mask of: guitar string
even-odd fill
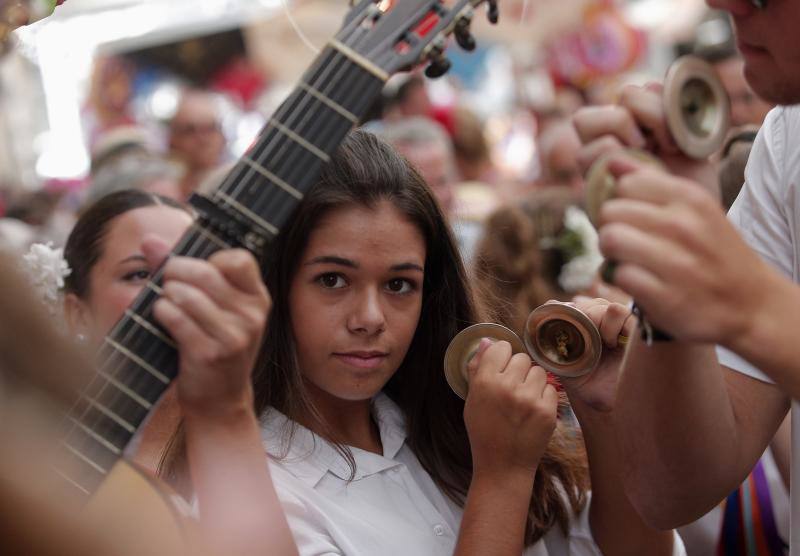
[[[272,163],[276,166],[280,165],[300,167],[297,159],[309,156],[304,148],[292,149],[290,144],[294,142],[280,132],[276,132],[265,144],[259,141],[252,152],[262,152],[256,158],[260,160],[272,157]],[[309,134],[305,127],[309,120],[315,116],[314,112],[307,109],[309,103],[315,100],[310,94],[300,92],[298,107],[294,108],[285,122],[280,122],[298,99],[288,99],[284,109],[280,110],[272,119],[296,131],[301,136],[306,138]],[[318,76],[312,79],[309,85],[313,87],[325,83],[332,71],[337,70],[331,81],[337,82],[337,77],[343,76],[352,68],[347,62],[347,58],[334,52],[331,60]],[[240,195],[243,190],[254,185],[244,180],[236,184],[231,192],[234,197]],[[263,200],[257,204],[256,212],[261,212]],[[225,199],[221,199],[222,203],[226,203]],[[285,157],[283,153],[289,151]],[[253,169],[252,174],[256,174]]]
[[[325,80],[334,65],[338,66],[340,62],[345,62],[343,70],[338,69],[332,80],[334,84],[342,79],[349,69],[359,69],[349,58],[340,52],[329,49],[333,55],[329,64],[315,80],[324,86]],[[351,45],[355,32],[359,29],[364,18],[357,16],[337,33],[336,38],[345,44]],[[263,149],[263,156],[267,156],[269,150],[274,149],[275,140],[284,145],[287,143],[280,133],[276,133],[272,140],[266,145],[259,145],[257,150]],[[318,60],[320,64],[314,64],[301,79],[312,87],[317,83],[310,83],[305,80],[306,75],[313,75],[325,61],[325,50]],[[301,105],[294,110],[292,116],[304,112],[308,101],[312,100],[309,95],[304,95],[301,101]],[[285,107],[281,107],[272,119],[279,122],[285,113],[281,110],[289,110],[290,106],[288,102]],[[287,123],[292,129],[299,128],[305,123],[310,114],[303,114],[303,120],[300,125]],[[246,186],[241,183],[232,191],[235,196]],[[368,4],[365,3],[361,8],[360,16],[366,14]],[[353,87],[349,89],[357,94],[357,89]],[[294,150],[295,154],[303,151]],[[283,161],[288,165],[288,159]]]
[[[330,83],[336,85],[342,78],[337,79],[337,77],[347,72],[352,66],[348,67],[349,58],[336,52],[333,52],[332,60],[328,65],[328,67],[314,80],[324,82],[327,77],[330,69],[334,66],[338,66],[340,62],[344,61],[345,63],[344,71],[338,69],[338,75],[333,78]],[[290,123],[289,120],[283,123],[289,124],[293,128],[297,128],[301,137],[306,136],[302,131],[310,116],[311,112],[306,110],[309,99],[308,96],[302,96],[302,93],[298,93],[301,95],[300,105],[294,109],[291,115],[308,112],[303,118],[299,125]],[[274,149],[275,141],[285,145],[291,142],[282,138],[281,138],[279,133],[276,133],[272,140],[263,147],[264,152],[263,155],[267,155],[270,151]],[[114,356],[119,357],[121,362],[111,376],[118,376],[120,365],[123,367],[128,366],[132,363],[121,356],[121,354],[114,350]],[[123,343],[130,343],[130,336],[133,335],[141,331],[135,326],[131,325],[122,339]],[[283,108],[274,117],[279,123],[281,116],[291,109],[292,103],[289,98]],[[239,182],[233,191],[234,195],[240,192],[244,188],[252,187],[254,184],[241,183],[248,181],[245,179]],[[302,149],[292,149],[284,163],[287,163],[290,158],[292,153],[301,153]],[[196,245],[192,245],[187,252],[187,256],[196,256],[193,252]],[[122,393],[115,388],[113,391],[115,397],[120,397]],[[162,388],[161,385],[157,385],[160,391],[155,393],[161,394],[165,390],[168,385]],[[358,87],[352,87],[348,89],[354,94],[358,92]],[[100,390],[101,394],[108,386],[108,381],[107,381]],[[150,296],[146,296],[142,303],[145,304],[151,302],[146,299]],[[324,62],[325,57],[320,55],[320,63]],[[192,241],[200,239],[199,235],[195,235]],[[355,19],[351,26],[355,26],[359,21]],[[261,145],[257,144],[255,150],[260,150]],[[206,247],[211,247],[213,253],[214,245],[207,245]],[[314,66],[308,72],[313,74]],[[372,79],[372,77],[368,73],[365,77]],[[150,343],[149,345],[157,347],[157,344]],[[327,96],[326,92],[323,89],[321,92]],[[266,131],[269,131],[269,126],[266,126]],[[106,360],[107,364],[111,359],[110,358]],[[331,123],[335,123],[335,119],[330,122]],[[146,376],[140,373],[139,376]],[[297,204],[293,200],[292,204]],[[357,67],[352,69],[358,70]],[[284,108],[285,112],[281,113]],[[364,76],[362,71],[362,77]],[[263,184],[263,180],[260,180]],[[271,184],[274,188],[274,184]],[[200,243],[202,246],[202,241]]]
[[[360,27],[363,17],[355,17],[349,24],[345,26],[341,32],[337,35],[337,39],[339,39],[345,44],[353,45],[353,40],[357,41],[358,38],[354,32]],[[259,145],[253,150],[261,150],[262,147],[264,152],[262,156],[268,155],[270,150],[274,148],[275,140],[284,145],[286,144],[280,133],[276,133],[272,140],[265,145]],[[246,183],[246,180],[241,180],[232,191],[235,197],[243,188],[252,187],[253,184]],[[348,57],[334,51],[332,62],[347,61],[353,62]],[[293,115],[304,110],[302,106],[310,100],[307,96],[303,96],[300,105],[293,113]],[[299,130],[302,137],[302,127],[309,115],[307,113],[299,126],[296,124],[289,126]],[[216,200],[226,206],[231,206],[225,198],[219,199],[218,197]],[[281,117],[282,117],[280,108],[279,111],[272,119],[280,122]],[[413,16],[419,19],[425,10],[420,10]],[[229,176],[220,188],[224,190],[231,177]],[[368,4],[366,2],[362,8],[362,12],[364,12]],[[350,90],[356,93],[358,89],[353,86]],[[302,150],[294,150],[294,153],[302,154]],[[320,56],[320,62],[324,61],[324,57]],[[314,65],[313,67],[308,73],[313,73]],[[360,37],[362,40],[366,39],[366,36]],[[383,46],[385,49],[385,45],[379,45],[376,48]],[[373,76],[367,75],[368,80]],[[289,109],[288,102],[285,110]],[[323,80],[323,76],[320,76],[319,80]],[[324,70],[323,75],[327,73],[327,70]],[[261,207],[257,200],[255,203]],[[373,53],[367,53],[368,57]],[[288,164],[287,159],[283,162]],[[266,202],[263,198],[261,202]],[[359,70],[356,66],[354,69]],[[339,56],[339,60],[335,59]],[[346,66],[345,70],[349,69]],[[392,55],[390,51],[389,55]],[[332,63],[328,65],[334,65]]]
[[[106,368],[112,360],[111,355],[100,364],[94,375],[82,392],[68,415],[72,420],[69,430],[64,436],[64,442],[68,444],[70,438],[78,428],[78,423],[83,423],[87,426],[91,426],[86,422],[86,415],[91,409],[92,405],[88,400],[93,399],[108,409],[114,411],[113,407],[119,408],[121,398],[131,401],[131,398],[115,387],[112,391],[110,403],[106,402],[103,396],[111,383],[108,379],[102,376],[101,372],[113,378],[117,378],[120,370],[127,364],[123,359],[119,361],[115,370],[111,372]],[[188,233],[179,242],[174,249],[174,252],[188,248],[188,253],[196,252],[196,240],[200,236]],[[130,342],[130,334],[137,328],[132,325],[120,339],[118,331],[115,335],[124,343]],[[117,329],[125,326],[127,319],[122,318],[107,336],[114,336]],[[82,401],[87,403],[84,411],[78,415],[72,416],[78,406]],[[102,379],[103,382],[93,397],[87,393],[95,388]],[[100,417],[98,414],[93,421],[93,427],[97,426]],[[105,348],[105,342],[98,352],[98,357]],[[96,453],[83,455],[96,457]],[[149,280],[157,280],[154,274]],[[120,354],[115,353],[117,358]],[[129,443],[130,435],[127,440]]]
[[[328,67],[312,83],[304,82],[316,88],[317,81],[324,84],[318,89],[326,96],[330,98],[327,88],[331,86],[335,87],[341,78],[340,76],[350,71],[355,71],[354,78],[359,82],[368,81],[363,85],[368,85],[376,78],[353,63],[350,58],[338,52],[334,52]],[[292,162],[293,154],[297,157],[308,156],[304,151],[295,149],[288,157],[279,156],[289,147],[290,142],[284,141],[280,134],[276,134],[271,140],[264,145],[259,145],[254,151],[261,150],[265,151],[257,158],[264,158],[274,147],[277,142],[279,148],[277,152],[280,163],[288,165]],[[363,87],[352,86],[347,88],[349,96],[342,101],[345,106],[357,101],[359,93],[363,94]],[[292,128],[298,130],[301,135],[309,137],[309,130],[304,127],[312,115],[310,112],[303,115],[301,122],[291,124]],[[339,64],[345,62],[343,70],[338,70],[336,75],[326,83],[330,69]],[[306,112],[303,107],[310,100],[307,95],[300,100],[300,105],[296,110]],[[233,194],[238,194],[241,189],[250,186],[243,182],[239,182]],[[268,200],[263,198],[256,201],[257,208],[263,209]],[[302,166],[295,163],[295,169],[302,172]],[[333,119],[326,123],[335,124],[337,120]],[[316,122],[312,121],[312,126]]]
[[[118,357],[120,361],[116,368],[112,371],[109,367],[109,363],[106,363],[107,374],[111,375],[113,377],[119,377],[119,371],[123,369],[128,362],[123,359],[120,353],[112,352],[114,357]],[[135,326],[130,326],[126,333],[122,334],[121,342],[125,344],[130,342],[130,336],[136,333],[137,329]],[[123,393],[117,391],[117,389],[114,389],[113,392],[115,392],[115,397],[116,399],[111,402],[117,401],[117,402],[121,399],[125,399],[128,397],[123,395]],[[196,254],[194,246],[193,246],[188,249],[187,256],[195,256]],[[116,335],[119,339],[122,330],[113,330],[111,335]],[[145,398],[149,400],[152,396],[148,390],[146,395],[143,391],[142,393]],[[323,79],[327,77],[328,71],[325,71],[321,77]],[[242,187],[250,187],[253,185],[248,183],[238,188],[239,189]],[[286,107],[280,112],[283,113],[292,106],[288,106],[288,108]],[[132,384],[135,390],[139,390],[136,384]],[[134,309],[135,311],[140,313],[142,312],[141,308],[139,309]],[[120,324],[124,326],[128,323],[124,321]],[[105,384],[103,389],[108,388],[108,384]],[[112,361],[114,360],[109,358],[107,361]],[[145,376],[140,373],[139,376]],[[153,359],[151,357],[146,359]],[[263,179],[259,181],[263,182]],[[302,111],[303,107],[300,108]],[[155,347],[158,348],[157,344]],[[145,300],[145,305],[147,302]]]
[[[148,392],[144,395],[149,399],[153,398],[151,388],[146,388],[142,389],[141,386],[147,386],[141,383],[139,384],[134,384],[135,389],[139,391]],[[130,342],[130,335],[135,333],[137,330],[136,326],[129,328],[129,333],[123,336],[123,342]],[[120,363],[123,367],[127,362],[118,355],[120,354],[115,354],[116,357],[120,357]],[[151,380],[150,378],[140,372],[138,376],[146,380]],[[114,376],[118,376],[119,372],[119,368],[111,373]],[[194,256],[193,249],[190,249],[188,255]],[[163,391],[163,390],[160,384],[156,384],[156,388]],[[246,182],[242,187],[249,187],[252,185]],[[158,346],[151,343],[152,349],[156,349]],[[263,179],[258,181],[263,183]],[[152,360],[152,356],[147,359]],[[247,182],[250,180],[242,180]],[[137,310],[141,312],[141,308]]]
[[[285,16],[298,37],[309,49],[317,55],[321,52],[319,48],[315,46],[302,30],[292,14],[287,0],[281,0]]]
[[[332,63],[329,63],[325,69],[315,79],[311,80],[311,86],[315,86],[318,81],[324,83],[329,76],[330,71],[343,62],[349,62],[348,58],[333,51]],[[304,125],[312,113],[305,110],[310,99],[307,96],[303,96],[299,106],[293,111],[293,115],[299,112],[304,113],[305,116],[298,126],[298,124],[292,123],[290,119],[285,122],[291,126],[289,127],[299,128],[300,134],[305,135],[302,131]],[[331,80],[330,84],[335,86],[342,81],[344,76],[350,68],[346,63],[343,69],[337,69],[336,74]],[[283,140],[277,135],[272,141],[263,146],[265,156],[270,150],[274,150],[274,146],[275,142],[279,142],[285,146],[291,142]],[[232,192],[235,197],[242,189],[251,187],[255,184],[247,183],[247,178],[239,182]],[[287,103],[279,112],[276,118],[280,121],[281,116],[291,109],[291,103]],[[358,21],[356,18],[352,23],[345,27],[345,31],[352,35],[352,28],[358,27]],[[288,157],[276,157],[284,159],[284,163],[288,163],[293,153],[302,153],[302,150],[294,149]],[[358,93],[358,88],[350,87],[349,90]],[[319,64],[311,68],[311,73],[315,69],[319,69]],[[252,176],[258,179],[258,182],[264,183],[262,179],[258,176]],[[322,56],[319,62],[324,64],[325,58]],[[339,34],[340,37],[346,33],[344,31]],[[331,123],[336,123],[334,118]]]
[[[127,360],[121,356],[121,354],[116,351],[112,353],[114,357],[118,357],[120,360],[114,371],[106,368],[109,362],[113,360],[111,357],[107,358],[105,362],[101,366],[101,370],[111,371],[109,375],[116,378],[124,367],[129,366],[134,363]],[[193,234],[187,239],[191,239],[193,245],[181,247],[180,243],[173,252],[182,251],[187,247],[186,256],[195,256],[199,253],[195,250],[199,242],[201,248],[203,243],[199,234]],[[119,331],[115,328],[109,335],[116,335],[119,340],[124,344],[128,344],[131,340],[131,336],[136,334],[139,330],[136,326],[131,325],[123,336],[119,339]],[[107,405],[119,405],[119,399],[126,399],[126,401],[131,401],[129,396],[123,395],[125,394],[114,387],[111,402]],[[308,97],[304,97],[299,106],[295,109],[294,113],[301,112],[307,112]],[[323,81],[328,77],[329,69],[333,66],[337,66],[340,64],[336,63],[337,64],[330,64],[315,81]],[[95,395],[99,397],[106,391],[110,384],[108,380],[105,380],[105,382]],[[335,85],[338,76],[346,73],[349,68],[347,64],[345,64],[344,71],[338,69],[338,75],[333,77],[332,81]],[[84,393],[88,392],[100,377],[98,373],[87,387]],[[347,57],[333,52],[334,61],[337,57],[340,59],[335,62],[348,61]],[[83,422],[88,411],[89,411],[90,405],[88,404],[82,415],[77,418],[78,421]],[[253,184],[248,184],[244,185],[240,184],[234,189],[234,193],[238,193],[243,187],[252,187]],[[66,438],[70,438],[77,426],[74,422],[69,433],[67,433]],[[274,142],[269,142],[265,149],[265,152],[273,148]],[[117,325],[121,327],[126,325],[126,319],[124,319]],[[148,294],[142,302],[142,304],[148,304],[149,295]],[[98,415],[94,421],[94,425],[97,426],[100,416]],[[134,304],[133,311],[140,312],[142,308],[135,308],[136,302]],[[290,103],[287,102],[286,111],[289,110]],[[307,122],[307,116],[301,123],[301,125]],[[282,141],[282,143],[289,143],[288,138]],[[143,396],[149,402],[149,396],[143,395]],[[160,390],[162,394],[167,386]],[[299,152],[299,148],[292,151],[295,152]],[[322,61],[324,61],[324,56],[321,55]],[[134,385],[130,386],[136,391]],[[279,118],[278,114],[276,114],[275,118]],[[269,130],[269,126],[267,126],[267,131]],[[153,279],[159,279],[154,276]],[[82,398],[86,397],[85,394]],[[150,345],[153,345],[151,341]],[[141,373],[139,376],[143,376]],[[281,110],[279,110],[280,115]]]
[[[130,326],[128,333],[124,337],[123,342],[130,342],[129,336],[136,333],[139,330],[134,326]],[[306,97],[302,99],[299,107],[295,109],[295,113],[298,111],[305,111],[305,105],[309,99]],[[341,56],[334,52],[333,55],[333,59],[337,62],[343,61],[348,62],[347,57]],[[326,68],[322,73],[317,79],[324,82],[324,81],[327,76],[328,71]],[[244,187],[251,187],[253,184],[240,184],[233,190],[236,192]],[[264,149],[265,153],[273,148],[274,143],[271,142],[266,145]],[[119,353],[113,354],[123,360],[121,362],[123,366],[131,363],[121,358],[121,357]],[[305,134],[302,133],[302,127],[306,122],[308,118],[303,118],[303,120],[300,124],[301,130],[301,136]],[[192,252],[194,248],[192,246],[189,250],[188,256],[192,256]],[[114,371],[113,375],[116,376],[118,375],[119,368]],[[101,391],[106,389],[108,385],[107,381],[101,390]],[[115,389],[116,394],[114,395],[118,396],[122,393]],[[335,77],[331,82],[335,85],[337,81]],[[286,110],[288,111],[291,103],[287,103]],[[339,71],[340,74],[345,73],[347,69],[347,65],[345,65],[345,72]],[[281,141],[283,144],[288,143],[288,141]],[[352,88],[349,90],[359,90],[356,88]],[[339,64],[336,64],[330,64],[329,67]],[[292,152],[301,152],[296,149]],[[336,60],[337,56],[341,59]],[[159,386],[162,392],[164,390]]]

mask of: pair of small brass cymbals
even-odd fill
[[[679,149],[688,157],[701,160],[720,150],[726,138],[730,125],[730,100],[713,67],[701,59],[694,56],[683,56],[670,66],[664,83],[663,96],[664,113],[670,133]],[[602,204],[613,196],[616,180],[608,169],[609,159],[601,156],[586,175],[586,199],[587,213],[591,221],[596,225]],[[663,166],[657,158],[643,151],[629,150],[629,154],[647,163]]]
[[[516,333],[501,325],[492,323],[476,324],[461,331],[449,344],[444,361],[445,375],[449,384],[455,393],[465,399],[468,391],[467,366],[475,355],[482,339],[510,342],[513,353],[528,353],[535,362],[546,370],[560,377],[578,377],[587,374],[596,368],[602,354],[602,339],[598,329],[587,315],[575,307],[565,303],[553,301],[547,303],[532,311],[527,320],[523,341]]]

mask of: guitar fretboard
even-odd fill
[[[386,76],[339,42],[334,41],[317,59],[296,88],[260,133],[258,139],[209,199],[225,214],[232,215],[247,228],[249,234],[263,238],[266,244],[277,236],[350,129],[356,125],[380,93]],[[179,363],[176,345],[163,328],[153,320],[152,308],[162,291],[162,271],[158,270],[129,309],[108,335],[98,355],[98,371],[67,418],[67,429],[55,468],[75,489],[87,496],[95,491],[129,444],[135,434],[178,372]],[[220,249],[250,245],[240,235],[226,233],[225,229],[200,218],[173,249],[173,255],[207,258]]]

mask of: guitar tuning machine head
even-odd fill
[[[430,61],[429,65],[425,70],[425,75],[430,78],[436,78],[440,77],[449,71],[451,63],[444,55],[446,44],[446,38],[443,36],[439,36],[431,45],[427,57]]]
[[[454,29],[454,33],[456,40],[460,47],[466,51],[473,51],[476,47],[476,42],[471,32],[472,15],[464,15],[458,20]]]
[[[450,60],[444,57],[440,57],[432,60],[432,61],[425,70],[425,75],[430,78],[434,79],[442,76],[448,72],[452,64],[451,64]]]
[[[487,0],[487,14],[489,22],[493,24],[497,23],[499,19],[499,9],[497,0]]]

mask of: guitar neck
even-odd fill
[[[234,247],[244,247],[254,252],[263,263],[270,243],[280,232],[350,129],[357,124],[380,93],[387,75],[341,43],[333,42],[322,52],[294,90],[261,132],[258,139],[209,198],[196,198],[192,201],[201,216],[173,249],[173,255],[206,259],[219,250]],[[162,293],[162,273],[159,269],[106,338],[98,354],[98,371],[67,418],[67,433],[60,446],[62,458],[56,470],[78,491],[88,496],[100,485],[178,372],[179,358],[175,343],[153,317],[153,305]]]

